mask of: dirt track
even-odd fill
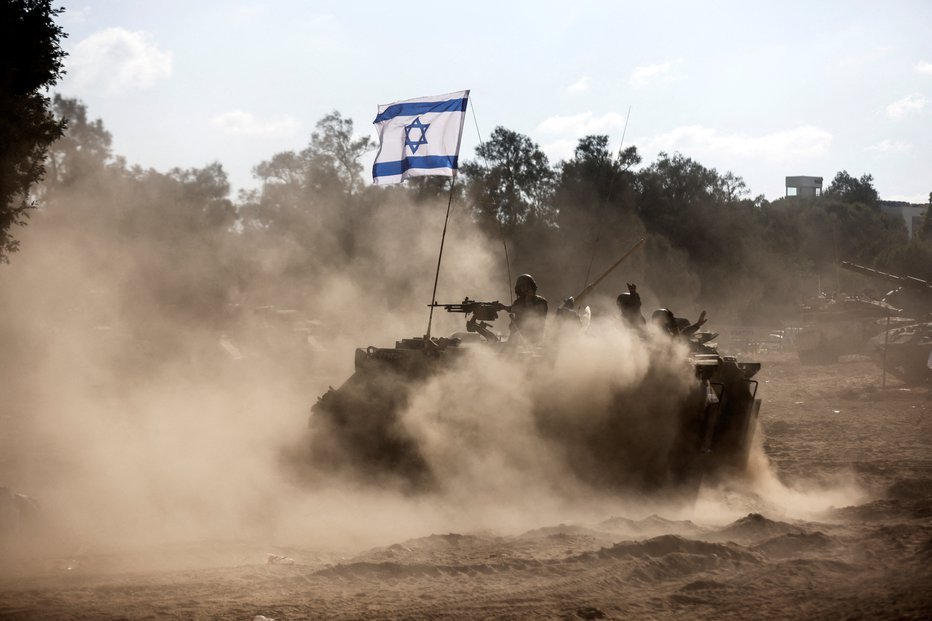
[[[796,494],[810,499],[833,486],[850,485],[860,490],[862,500],[851,506],[832,506],[804,519],[789,518],[773,498],[746,496],[733,501],[749,508],[745,517],[726,523],[653,517],[634,520],[612,515],[592,515],[590,520],[572,525],[540,524],[539,528],[518,534],[474,533],[434,534],[334,557],[302,546],[220,541],[103,552],[86,550],[64,556],[23,561],[0,578],[0,617],[15,619],[252,619],[256,614],[276,619],[353,619],[368,618],[461,619],[696,618],[743,619],[932,618],[932,396],[928,388],[906,389],[892,378],[883,392],[877,367],[865,360],[850,360],[822,367],[801,367],[789,354],[770,354],[759,376],[764,404],[761,415],[765,452],[791,503]]]

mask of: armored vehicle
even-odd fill
[[[883,330],[883,322],[887,316],[896,316],[899,310],[881,300],[875,300],[861,296],[821,296],[808,301],[801,308],[800,316],[803,324],[795,340],[797,353],[801,363],[816,364],[835,362],[840,356],[865,353],[869,340]]]
[[[896,287],[884,296],[884,303],[891,309],[887,316],[897,318],[888,326],[885,320],[878,333],[869,342],[871,353],[891,373],[910,383],[932,381],[932,283],[915,277],[891,274],[848,262],[841,262],[842,268],[893,283]]]
[[[761,364],[737,361],[708,346],[714,334],[703,333],[692,336],[690,357],[678,357],[676,365],[653,365],[639,385],[603,387],[608,395],[593,412],[592,402],[584,406],[557,398],[559,387],[549,397],[538,393],[530,406],[535,430],[566,459],[567,468],[583,483],[594,487],[650,493],[667,492],[678,498],[693,499],[702,481],[717,481],[746,472],[760,405],[755,378]],[[422,449],[402,413],[431,379],[452,372],[457,383],[469,385],[475,381],[459,362],[476,355],[499,356],[526,369],[528,376],[541,375],[560,381],[559,375],[547,376],[558,353],[548,347],[528,348],[493,331],[492,323],[504,307],[496,302],[476,302],[467,298],[460,304],[439,305],[449,311],[466,314],[466,330],[446,338],[408,338],[397,341],[393,347],[358,348],[355,354],[355,372],[343,385],[319,397],[309,419],[310,457],[313,467],[334,470],[377,485],[399,485],[413,493],[430,490],[439,484],[431,459]],[[667,338],[644,333],[640,343]],[[475,385],[474,391],[488,390],[483,385]]]

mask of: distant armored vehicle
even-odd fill
[[[591,486],[650,493],[667,492],[684,499],[694,499],[702,480],[717,480],[745,473],[760,406],[754,377],[761,364],[741,362],[720,354],[706,343],[715,335],[695,334],[692,355],[672,370],[655,370],[651,385],[607,386],[610,396],[600,412],[585,411],[559,400],[540,398],[530,405],[536,430],[562,454],[577,456],[566,464],[580,481]],[[432,465],[407,425],[403,412],[429,379],[445,372],[463,373],[454,363],[466,356],[483,354],[508,357],[532,376],[552,362],[554,352],[545,347],[526,350],[492,332],[492,324],[503,306],[495,302],[476,302],[467,298],[460,304],[437,305],[467,315],[466,331],[447,338],[407,338],[386,349],[372,346],[355,350],[355,372],[343,385],[324,394],[312,408],[308,454],[314,468],[345,472],[373,484],[396,483],[413,492],[430,490],[438,483]],[[453,379],[468,386],[476,380],[464,375]],[[487,390],[481,384],[474,391]]]
[[[870,339],[883,330],[882,321],[889,316],[896,316],[899,310],[881,301],[857,296],[828,297],[823,295],[809,301],[801,306],[800,315],[803,324],[795,339],[796,349],[801,362],[811,364],[835,362],[840,356],[865,353]]]
[[[915,277],[890,274],[848,262],[842,262],[840,266],[852,271],[884,280],[897,285],[884,298],[884,302],[893,311],[888,315],[898,319],[888,330],[885,326],[869,342],[875,357],[884,364],[887,370],[908,382],[915,383],[932,380],[932,283]]]
[[[883,297],[884,303],[896,309],[900,316],[919,318],[929,317],[932,313],[932,283],[912,276],[895,275],[859,265],[843,260],[840,265],[847,270],[887,281],[897,286]]]

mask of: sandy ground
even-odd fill
[[[618,515],[591,515],[591,520],[572,524],[545,523],[521,533],[466,532],[434,534],[337,555],[302,546],[232,541],[189,543],[107,552],[88,550],[27,561],[0,577],[0,618],[19,619],[252,619],[259,614],[271,619],[762,619],[932,619],[932,396],[928,388],[907,388],[891,379],[886,390],[879,390],[880,374],[869,360],[852,359],[821,367],[802,367],[791,354],[773,353],[760,356],[765,365],[761,373],[763,447],[784,494],[755,502],[754,494],[734,500],[750,509],[740,518],[723,524],[661,516],[633,519]],[[861,490],[860,501],[850,506],[828,506],[805,519],[789,518],[774,497],[793,503],[844,484]]]

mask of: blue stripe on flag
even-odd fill
[[[406,171],[412,169],[431,169],[444,168],[457,169],[458,160],[458,156],[413,156],[396,161],[377,163],[373,165],[373,177],[382,177],[402,174]]]
[[[377,123],[385,121],[398,116],[411,116],[428,113],[437,112],[465,112],[467,105],[467,98],[461,98],[442,101],[403,103],[395,104],[390,106],[377,116],[373,123]]]

